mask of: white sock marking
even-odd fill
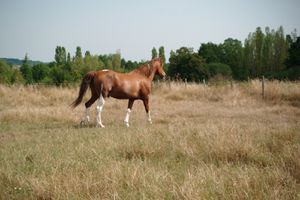
[[[126,126],[129,127],[129,119],[131,111],[132,110],[128,108],[127,111],[124,121]]]
[[[97,119],[96,117],[97,123],[97,127],[102,127],[102,128],[106,127],[102,124],[101,114],[103,109],[103,107],[105,103],[105,101],[102,95],[100,95],[100,97],[98,101],[96,109],[97,109]]]
[[[83,123],[88,123],[90,120],[89,112],[90,108],[86,108],[84,112],[84,116],[82,120]]]
[[[150,111],[148,111],[148,121],[151,125],[152,123],[150,112]]]

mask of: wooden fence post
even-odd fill
[[[262,99],[266,98],[265,97],[265,82],[264,84],[265,80],[264,76],[262,76]]]

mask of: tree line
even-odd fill
[[[253,33],[249,33],[243,44],[239,40],[230,38],[226,39],[222,44],[217,44],[210,42],[201,44],[196,53],[193,48],[183,47],[170,52],[169,62],[166,61],[164,47],[162,46],[157,49],[154,46],[151,52],[151,58],[161,57],[165,64],[165,70],[170,77],[176,79],[184,79],[197,82],[216,77],[220,77],[228,79],[243,80],[250,78],[257,78],[263,76],[273,79],[300,80],[300,39],[295,31],[288,35],[285,35],[282,26],[275,30],[266,27],[264,31],[259,26]],[[84,75],[89,71],[105,69],[111,69],[122,72],[129,72],[145,62],[143,61],[137,62],[121,58],[120,50],[113,54],[103,55],[92,55],[88,50],[83,55],[80,47],[76,48],[75,55],[71,57],[70,53],[62,46],[57,46],[55,50],[54,61],[49,63],[39,63],[32,66],[29,64],[27,54],[25,57],[20,68],[15,68],[8,64],[4,60],[0,60],[0,83],[13,84],[13,83],[32,84],[37,83],[61,85],[67,83],[75,83],[80,81]]]
[[[178,77],[191,81],[201,81],[201,79],[208,79],[217,76],[238,80],[246,80],[250,78],[259,78],[263,76],[271,79],[290,80],[300,80],[300,37],[297,37],[296,30],[285,37],[283,27],[280,27],[276,30],[272,30],[268,27],[266,27],[264,33],[259,26],[253,33],[249,33],[248,37],[244,40],[244,46],[240,40],[230,38],[226,39],[222,44],[215,44],[210,42],[206,43],[202,43],[197,52],[190,48],[183,47],[175,51],[171,51],[168,70],[168,74],[173,77]]]
[[[25,56],[20,67],[20,68],[13,67],[8,64],[3,60],[0,60],[0,83],[13,84],[13,83],[30,84],[40,83],[45,84],[54,85],[52,84],[59,85],[79,82],[82,78],[87,72],[95,70],[108,69],[112,69],[118,71],[125,72],[137,68],[141,63],[139,62],[122,59],[119,51],[113,54],[105,55],[92,55],[88,50],[82,55],[81,47],[77,46],[75,54],[72,58],[70,54],[63,46],[57,46],[55,50],[54,61],[49,63],[39,63],[34,65],[30,65],[28,61],[29,61],[27,54]]]

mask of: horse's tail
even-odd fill
[[[77,98],[71,105],[72,108],[74,108],[78,106],[82,101],[83,97],[85,94],[89,86],[95,75],[95,72],[90,72],[86,74],[82,80],[80,87],[79,93]]]

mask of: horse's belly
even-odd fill
[[[139,98],[138,92],[136,91],[116,91],[112,90],[109,94],[109,96],[119,99],[122,99]]]

